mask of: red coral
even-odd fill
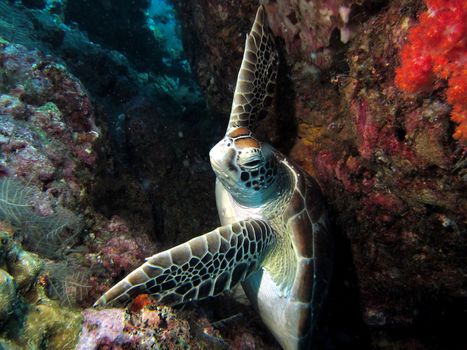
[[[141,294],[136,297],[135,298],[132,303],[130,309],[133,312],[138,312],[145,308],[145,307],[150,305],[154,303],[153,302],[151,298],[148,294]]]
[[[401,49],[401,66],[397,68],[395,82],[402,90],[412,93],[432,90],[435,78],[448,79],[447,100],[453,107],[450,119],[459,124],[453,136],[460,140],[467,141],[467,11],[467,2],[460,0],[425,0],[428,10],[419,16],[419,23],[410,30],[408,37],[408,43]]]

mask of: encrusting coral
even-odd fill
[[[13,309],[16,305],[16,285],[13,278],[9,273],[2,269],[0,269],[0,326],[2,326],[9,318],[13,312]]]
[[[458,124],[453,137],[467,143],[467,2],[460,0],[425,0],[428,9],[419,15],[419,23],[410,29],[408,36],[408,43],[401,49],[401,66],[397,68],[395,82],[404,91],[412,93],[432,91],[439,86],[435,79],[447,80],[448,86],[446,92],[447,100],[452,106],[451,119]]]
[[[0,233],[0,279],[0,346],[13,349],[37,348],[44,344],[51,349],[74,349],[81,323],[81,316],[79,311],[74,310],[60,306],[58,302],[50,299],[47,295],[42,280],[39,276],[43,271],[44,261],[36,255],[23,250],[20,244],[15,241],[12,231],[7,226],[2,226]],[[3,340],[4,337],[11,340]]]

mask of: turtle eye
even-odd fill
[[[256,159],[257,160],[252,160],[247,162],[247,163],[244,164],[244,166],[251,167],[257,166],[261,161]]]

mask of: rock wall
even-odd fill
[[[449,119],[450,107],[445,98],[446,83],[438,78],[436,87],[424,94],[410,94],[400,91],[394,84],[395,68],[400,64],[399,53],[418,17],[426,8],[424,2],[415,0],[381,1],[312,1],[278,0],[263,2],[282,57],[282,77],[276,103],[277,118],[285,120],[292,114],[295,125],[284,138],[267,120],[262,132],[320,182],[336,222],[349,241],[356,272],[363,320],[371,332],[373,346],[380,348],[442,348],[455,342],[453,336],[459,328],[453,319],[461,317],[467,294],[465,274],[466,224],[467,201],[465,195],[466,167],[464,144],[452,137],[454,125]],[[184,26],[184,40],[193,66],[206,93],[211,107],[219,109],[227,117],[243,47],[244,35],[250,28],[257,5],[256,1],[230,1],[199,0],[195,1],[178,1],[178,14]]]
[[[97,122],[103,131],[103,139],[110,141],[102,147],[101,159],[106,159],[95,170],[97,175],[92,187],[94,206],[106,216],[120,215],[133,227],[151,231],[153,237],[169,247],[175,242],[179,243],[216,226],[218,222],[214,198],[214,176],[209,166],[208,151],[222,135],[223,124],[207,109],[199,88],[190,71],[188,64],[179,52],[175,54],[171,48],[163,46],[163,39],[132,41],[131,37],[138,36],[146,22],[143,10],[149,1],[139,1],[132,10],[129,22],[122,28],[122,23],[125,19],[125,7],[118,8],[119,1],[111,2],[87,2],[82,6],[76,1],[63,2],[50,2],[44,10],[37,10],[38,5],[24,4],[35,9],[29,9],[0,2],[0,35],[9,41],[20,43],[30,48],[37,48],[61,61],[83,84],[98,106]],[[100,21],[100,14],[106,14],[106,26],[99,25],[93,29],[99,32],[89,32],[92,42],[83,31]],[[123,29],[130,31],[119,39],[115,36]],[[133,56],[125,56],[127,49],[139,57],[138,63]],[[125,43],[126,47],[114,46],[116,40]],[[157,59],[144,54],[144,50],[150,51]],[[150,28],[144,28],[146,37]],[[204,203],[197,207],[194,202]]]

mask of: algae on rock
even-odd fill
[[[8,320],[12,313],[14,307],[16,303],[16,285],[12,276],[7,272],[0,268],[0,326],[4,324]]]

